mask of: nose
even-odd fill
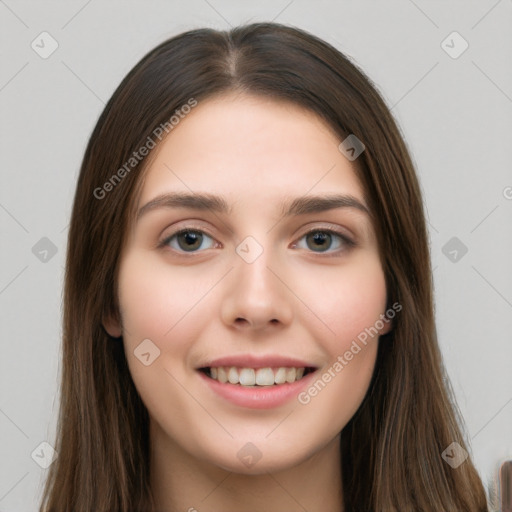
[[[235,254],[233,259],[235,268],[229,273],[229,284],[224,288],[221,309],[222,321],[230,328],[257,330],[275,329],[291,324],[293,313],[292,301],[293,295],[287,286],[287,279],[289,273],[284,272],[269,250],[265,249],[255,261],[249,262]]]

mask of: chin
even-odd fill
[[[309,458],[315,451],[313,448],[312,453],[307,452],[304,446],[288,446],[283,449],[282,440],[269,441],[264,439],[260,440],[240,440],[234,441],[229,445],[224,445],[226,449],[219,453],[217,448],[215,453],[210,452],[203,460],[207,461],[213,465],[230,472],[246,475],[260,475],[289,469],[299,465]]]

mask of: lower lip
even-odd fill
[[[316,371],[309,374],[294,383],[287,383],[279,385],[250,387],[227,383],[222,383],[209,377],[201,371],[198,371],[199,375],[216,394],[238,406],[255,409],[270,409],[281,405],[298,396],[302,389],[310,384],[312,380],[316,377]]]

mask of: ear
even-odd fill
[[[379,331],[379,335],[383,335],[387,334],[392,330],[393,326],[393,322],[392,318],[387,317],[386,313],[383,314],[384,319],[380,321],[383,325],[383,326]]]
[[[111,314],[108,314],[103,320],[102,324],[105,330],[110,336],[114,338],[118,338],[122,336],[122,330],[120,321]]]
[[[379,335],[383,335],[389,333],[392,329],[392,320],[389,319],[385,319],[387,320],[381,322],[384,324],[383,328],[379,330]]]

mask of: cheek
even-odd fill
[[[320,370],[317,380],[299,396],[299,401],[312,414],[321,413],[333,435],[344,427],[356,412],[366,394],[374,371],[379,341],[378,329],[382,327],[380,315],[386,312],[386,289],[385,278],[378,259],[361,259],[361,265],[352,265],[344,269],[337,269],[322,281],[329,285],[317,290],[315,294],[310,296],[317,316],[322,319],[323,324],[315,320],[317,338],[330,359]],[[303,282],[305,287],[312,283]]]
[[[315,315],[315,321],[322,334],[318,330],[319,339],[324,339],[328,350],[333,356],[342,353],[350,347],[352,341],[358,337],[365,338],[363,333],[374,332],[372,329],[385,311],[387,298],[385,278],[378,259],[373,256],[362,256],[357,262],[347,266],[333,267],[326,267],[320,271],[315,271],[315,276],[305,273],[300,279],[302,296],[308,297],[307,304]]]
[[[192,267],[188,268],[173,268],[141,251],[132,250],[123,260],[119,275],[119,299],[124,332],[123,339],[127,360],[132,378],[146,406],[151,414],[164,419],[170,403],[174,404],[172,410],[185,410],[190,398],[181,388],[177,382],[186,382],[187,376],[185,370],[187,357],[194,340],[198,338],[204,327],[200,319],[207,321],[200,300],[212,285],[207,279],[198,279]],[[149,364],[145,365],[139,357],[144,353],[149,353]]]
[[[120,270],[119,300],[125,329],[132,339],[140,336],[161,341],[172,338],[182,322],[186,323],[200,297],[207,291],[207,285],[204,280],[194,278],[193,269],[173,269],[159,261],[135,252],[126,257]]]

